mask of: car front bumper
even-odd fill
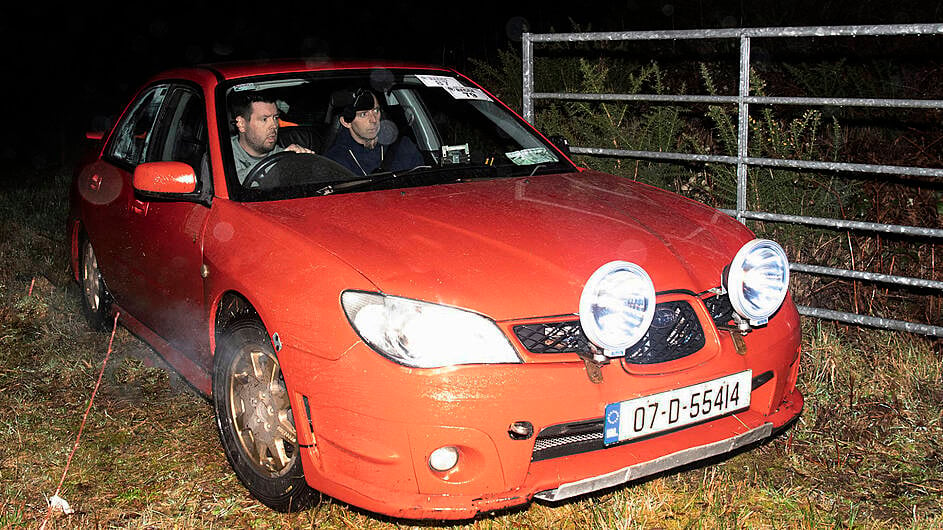
[[[582,362],[528,362],[517,365],[471,365],[428,370],[409,369],[387,361],[362,344],[354,345],[337,361],[324,361],[306,353],[283,350],[280,356],[291,394],[306,478],[311,486],[330,496],[382,514],[409,519],[462,519],[523,504],[533,499],[556,501],[614,486],[711,457],[727,454],[770,437],[799,416],[804,400],[796,388],[799,354],[798,317],[785,317],[790,323],[755,331],[746,338],[746,352],[738,353],[729,333],[716,334],[702,353],[655,370],[650,367],[639,374],[614,362],[604,367],[602,384],[591,383]],[[708,380],[746,369],[771,376],[751,391],[751,408],[650,438],[535,460],[535,442],[544,428],[600,419],[607,404]],[[445,445],[459,448],[459,465],[447,472],[433,471],[428,464],[430,453]],[[534,426],[534,435],[522,440],[509,435],[509,425],[525,420]]]

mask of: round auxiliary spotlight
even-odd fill
[[[789,283],[789,263],[785,253],[781,246],[773,241],[765,239],[755,239],[745,244],[737,253],[730,265],[726,280],[726,286],[731,304],[736,312],[749,321],[751,325],[761,325],[766,323],[769,317],[777,311],[785,299]]]
[[[580,319],[583,330],[589,340],[604,351],[607,356],[623,356],[625,349],[635,344],[644,336],[652,321],[655,308],[655,291],[651,279],[644,269],[633,263],[622,261],[613,261],[602,266],[592,274],[584,287],[580,300],[579,311]]]

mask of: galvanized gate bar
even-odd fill
[[[829,218],[822,218],[752,211],[742,211],[742,216],[747,219],[796,224],[801,224],[847,230],[855,230],[907,235],[918,237],[943,238],[943,229],[897,225]],[[737,214],[736,210],[721,209],[719,210],[732,216]]]
[[[902,166],[832,162],[785,159],[756,158],[748,157],[742,160],[732,156],[629,150],[606,148],[574,147],[570,148],[571,152],[578,154],[640,158],[671,161],[688,161],[711,162],[735,164],[741,161],[749,166],[774,167],[782,167],[794,169],[811,169],[821,171],[838,171],[864,173],[919,176],[930,177],[943,177],[943,169],[936,169],[912,166]]]
[[[943,169],[919,167],[749,157],[749,105],[791,105],[913,109],[942,109],[943,100],[871,98],[799,97],[750,96],[749,83],[751,38],[943,35],[943,23],[930,24],[866,25],[822,27],[743,28],[711,30],[688,30],[537,34],[524,33],[523,38],[523,115],[529,121],[534,121],[534,99],[549,99],[593,101],[642,101],[660,103],[736,104],[738,115],[738,148],[735,156],[642,151],[571,146],[572,153],[683,162],[737,164],[737,202],[735,210],[721,210],[743,222],[748,219],[897,234],[920,237],[943,238],[943,230],[925,227],[906,226],[748,211],[746,202],[748,166],[826,171],[918,176],[933,178],[943,177]],[[534,43],[604,41],[652,41],[698,39],[735,39],[740,41],[738,94],[730,96],[699,95],[534,93]],[[943,337],[943,327],[868,316],[825,309],[799,306],[800,314],[856,324]],[[805,264],[794,263],[789,266],[795,271],[924,288],[943,290],[943,282]]]
[[[879,36],[904,35],[936,35],[943,34],[943,24],[895,24],[891,25],[862,25],[815,27],[778,27],[756,28],[737,28],[702,30],[669,30],[569,33],[539,34],[526,33],[522,34],[532,42],[571,42],[604,41],[665,40],[722,39],[738,38],[742,36],[768,38],[797,37]]]
[[[751,103],[767,105],[793,105],[826,106],[868,107],[881,108],[921,108],[930,109],[943,108],[943,100],[909,99],[854,98],[816,97],[785,97],[751,96],[744,99]]]
[[[824,106],[895,108],[925,108],[930,109],[943,108],[943,100],[907,99],[855,98],[745,96],[742,100],[750,104],[773,105]],[[629,94],[587,93],[548,93],[540,92],[531,94],[531,99],[543,99],[589,101],[642,101],[666,103],[699,103],[730,104],[737,103],[741,100],[736,96],[704,95]]]
[[[939,337],[943,337],[943,327],[926,324],[877,317],[805,306],[797,306],[798,312],[802,315],[848,323],[856,325],[901,331]]]
[[[642,151],[607,148],[581,147],[571,147],[570,152],[577,154],[636,158],[657,159],[668,161],[687,161],[708,162],[732,164],[737,164],[737,158],[732,156],[718,155],[690,154],[667,152]]]
[[[798,160],[788,159],[754,158],[749,158],[745,161],[750,165],[773,167],[782,167],[800,169],[811,169],[823,171],[838,171],[868,173],[876,173],[896,175],[925,176],[930,177],[943,177],[943,169],[936,169],[920,167],[866,164]]]
[[[862,271],[796,263],[791,263],[790,268],[792,271],[861,280],[878,282],[913,287],[943,290],[943,281],[938,281]]]
[[[664,102],[697,103],[738,103],[738,96],[689,95],[632,94],[583,93],[532,93],[531,98],[538,99],[576,100],[591,101],[641,101]]]

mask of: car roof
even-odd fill
[[[359,60],[355,61],[338,61],[323,59],[280,59],[272,60],[214,63],[168,70],[155,77],[162,79],[177,77],[189,78],[200,77],[208,71],[213,73],[216,78],[221,81],[263,75],[298,72],[356,69],[368,69],[385,68],[396,69],[401,68],[443,70],[451,70],[444,67],[422,64],[404,62]]]

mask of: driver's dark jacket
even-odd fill
[[[391,145],[383,145],[379,143],[372,149],[368,149],[356,141],[346,129],[338,132],[334,143],[323,155],[346,167],[356,175],[367,175],[376,171],[386,159],[385,171],[400,171],[410,169],[424,164],[423,158],[415,144],[409,137],[402,136]]]

